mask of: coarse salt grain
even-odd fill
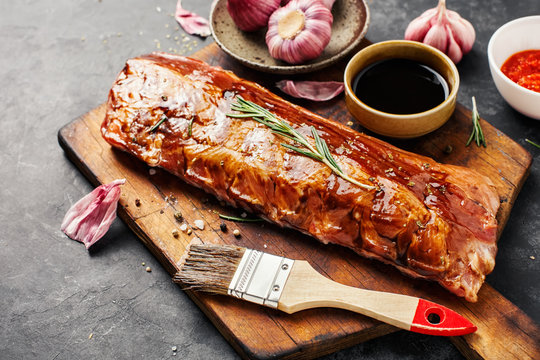
[[[197,228],[201,230],[204,230],[204,224],[203,220],[195,220],[194,223]]]
[[[187,230],[187,224],[183,224],[180,226],[180,230],[184,232]]]

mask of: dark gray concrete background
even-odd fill
[[[238,356],[203,314],[173,282],[137,237],[118,219],[104,238],[90,253],[79,243],[69,240],[59,229],[64,214],[73,203],[93,188],[64,155],[55,138],[59,128],[105,101],[110,85],[127,58],[156,50],[158,42],[162,51],[173,49],[187,55],[212,42],[191,36],[186,43],[172,16],[176,0],[68,0],[16,1],[0,0],[0,97],[1,101],[0,192],[0,359],[157,359],[173,357],[172,346],[178,346],[177,356],[188,359],[232,359]],[[540,150],[524,142],[525,137],[540,143],[540,122],[524,117],[510,108],[497,92],[489,74],[486,52],[489,37],[502,24],[514,18],[540,13],[539,0],[516,1],[504,0],[448,0],[448,5],[473,23],[478,34],[474,47],[458,66],[462,83],[458,101],[469,106],[471,96],[476,95],[481,115],[532,153],[535,158],[530,175],[517,201],[501,239],[496,269],[486,280],[535,320],[540,321]],[[326,359],[362,358],[367,359],[455,359],[461,356],[447,339],[399,332],[329,355]],[[407,23],[422,11],[437,4],[435,0],[367,0],[372,14],[368,37],[373,42],[402,38]],[[184,0],[185,7],[207,17],[211,0]],[[140,262],[146,262],[153,270],[146,273]]]

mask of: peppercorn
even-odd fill
[[[444,153],[448,154],[452,153],[453,149],[454,148],[450,145],[447,145],[444,150]]]
[[[227,226],[223,221],[220,225],[220,230],[225,233],[226,231],[227,233]]]
[[[174,214],[175,219],[180,222],[183,221],[183,217],[181,213],[182,212],[176,211]]]

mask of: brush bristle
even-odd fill
[[[189,249],[187,256],[179,271],[174,276],[173,281],[184,285],[189,289],[219,294],[226,294],[230,283],[246,249],[242,247],[227,245],[203,244],[192,244]]]

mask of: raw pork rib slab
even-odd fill
[[[382,141],[357,132],[336,122],[326,119],[288,102],[256,84],[239,78],[232,73],[193,59],[161,53],[155,53],[129,60],[110,90],[106,117],[102,125],[102,135],[110,144],[132,154],[152,166],[159,166],[231,204],[257,214],[274,223],[300,230],[324,242],[343,245],[364,256],[392,264],[407,275],[435,280],[450,291],[474,302],[486,275],[491,272],[495,264],[498,197],[494,187],[489,179],[467,168],[440,164],[431,159],[401,150]],[[285,120],[311,140],[310,126],[314,126],[345,173],[362,183],[378,186],[373,190],[366,190],[336,175],[322,163],[287,149],[279,144],[291,141],[272,133],[269,128],[251,119],[235,119],[227,116],[238,96],[258,104]]]

